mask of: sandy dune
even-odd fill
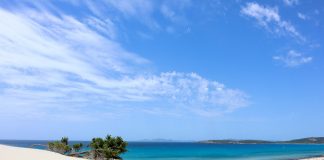
[[[70,157],[62,155],[48,151],[44,150],[33,149],[29,148],[13,147],[12,146],[0,145],[0,160],[85,160],[81,158]]]

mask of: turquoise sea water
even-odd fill
[[[241,144],[236,145],[230,144],[208,144],[177,142],[168,143],[158,142],[129,142],[128,152],[122,156],[126,160],[286,160],[319,155],[324,155],[324,145],[307,145],[285,144],[249,144],[251,145]],[[46,144],[48,141],[26,141],[0,140],[0,144],[4,144],[22,147],[29,147],[33,144]],[[82,142],[86,144],[89,142]],[[70,143],[76,143],[75,141]]]

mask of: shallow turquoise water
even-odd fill
[[[180,143],[174,142],[170,143],[152,142],[129,142],[128,152],[121,156],[126,160],[285,160],[320,155],[324,155],[324,145],[306,145],[284,144],[254,144],[250,145],[242,144],[238,145],[226,144],[211,144],[189,143]],[[47,144],[47,141],[32,141],[0,140],[0,144],[5,144],[22,147],[29,147],[33,144]],[[86,144],[89,142],[82,142]],[[70,142],[73,143],[78,143],[76,142]]]
[[[252,144],[248,145],[244,144],[237,145],[227,144],[210,144],[188,143],[152,143],[134,142],[129,144],[129,151],[123,157],[126,159],[135,160],[146,159],[159,160],[163,159],[174,160],[196,160],[200,159],[207,160],[234,160],[238,159],[243,160],[252,160],[256,159],[260,160],[291,159],[319,155],[324,154],[324,145],[303,145],[281,144]]]

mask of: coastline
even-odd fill
[[[37,149],[29,148],[17,147],[0,144],[0,159],[3,160],[86,160],[82,158],[72,157],[67,156],[56,153],[50,151]]]

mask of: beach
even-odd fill
[[[60,154],[44,150],[35,149],[29,148],[15,147],[11,146],[3,145],[0,144],[0,159],[3,160],[85,160],[81,158],[71,157],[65,156]]]
[[[324,157],[316,157],[312,158],[308,158],[302,159],[300,160],[324,160]]]

